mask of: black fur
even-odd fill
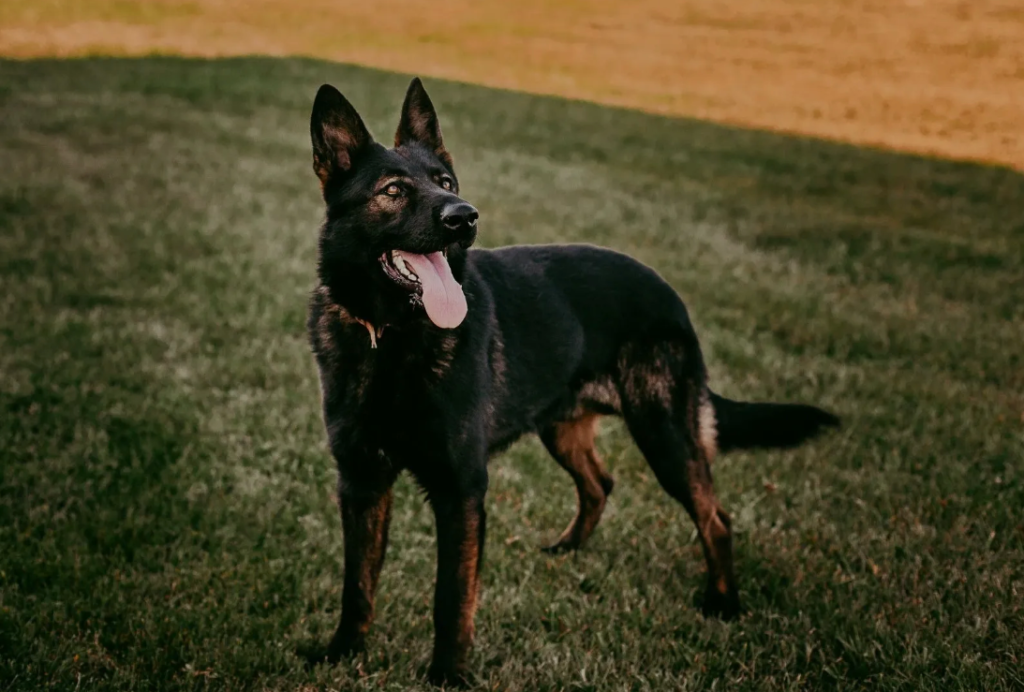
[[[319,245],[318,284],[311,301],[308,328],[321,379],[323,411],[331,451],[337,462],[346,559],[342,618],[327,655],[332,661],[361,648],[373,614],[373,597],[386,546],[393,480],[408,469],[425,490],[438,522],[438,569],[434,616],[436,639],[429,676],[435,683],[463,681],[473,632],[473,617],[486,523],[487,458],[527,433],[536,432],[574,480],[580,500],[579,514],[553,549],[576,549],[593,530],[613,483],[592,446],[596,415],[621,415],[663,487],[681,502],[698,526],[709,569],[704,611],[731,617],[740,610],[732,564],[729,518],[715,500],[709,467],[717,448],[792,445],[838,420],[815,408],[741,404],[710,394],[698,340],[681,299],[653,270],[620,253],[584,245],[518,247],[468,251],[476,236],[476,211],[458,196],[458,181],[432,103],[417,79],[406,96],[393,150],[375,143],[348,100],[327,84],[318,92],[311,119],[314,162],[327,208]],[[393,250],[424,255],[443,250],[469,305],[465,319],[454,329],[441,329],[427,318],[418,288],[398,277],[386,259]]]

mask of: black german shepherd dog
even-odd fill
[[[313,160],[327,208],[319,239],[318,283],[311,300],[307,329],[319,371],[327,437],[338,468],[345,565],[341,621],[326,653],[331,663],[361,648],[373,616],[374,595],[386,550],[394,479],[407,468],[425,491],[436,518],[438,562],[434,608],[435,641],[429,679],[436,684],[463,682],[471,643],[484,541],[488,458],[528,432],[534,432],[575,483],[579,503],[576,517],[550,550],[575,550],[593,533],[614,483],[593,446],[597,419],[603,415],[620,415],[663,488],[681,503],[697,526],[709,572],[703,611],[729,618],[741,609],[732,564],[730,521],[714,496],[710,465],[716,453],[738,448],[792,446],[839,422],[832,414],[807,405],[737,403],[710,392],[697,336],[680,297],[655,271],[620,253],[585,245],[524,246],[468,251],[477,236],[478,210],[459,197],[459,185],[433,105],[418,78],[409,86],[392,150],[375,142],[354,108],[338,90],[326,84],[317,93],[311,116]]]

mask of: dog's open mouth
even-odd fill
[[[420,296],[428,317],[438,327],[449,329],[456,327],[464,320],[468,309],[466,298],[461,286],[455,279],[447,260],[447,249],[427,254],[418,254],[397,250],[392,250],[380,256],[380,262],[385,273],[391,280],[403,288]]]

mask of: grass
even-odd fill
[[[599,444],[619,484],[592,543],[575,556],[547,557],[536,550],[570,519],[575,501],[569,480],[531,439],[493,461],[487,559],[473,668],[482,690],[832,689],[1011,690],[1024,685],[1024,352],[1024,177],[1008,169],[932,160],[433,80],[428,82],[469,199],[481,209],[484,244],[584,240],[620,248],[655,266],[686,297],[703,340],[715,389],[732,397],[818,401],[845,416],[845,430],[795,452],[736,454],[716,463],[718,493],[735,520],[742,594],[750,613],[734,624],[704,620],[692,606],[703,584],[703,563],[690,522],[657,485],[620,425],[607,423]],[[429,651],[434,539],[430,514],[409,479],[402,479],[369,654],[353,664],[307,671],[294,652],[329,637],[338,615],[342,544],[333,495],[334,473],[319,420],[316,377],[302,327],[321,210],[307,142],[308,110],[317,85],[329,80],[346,91],[381,140],[391,133],[408,77],[302,59],[0,61],[0,564],[0,689],[178,690],[419,689]]]
[[[29,56],[185,54],[203,56],[253,55],[310,56],[538,93],[552,94],[651,111],[950,157],[1004,163],[1024,171],[1024,98],[1024,11],[1019,0],[691,0],[679,3],[662,0],[518,0],[513,4],[496,0],[390,0],[386,3],[331,0],[31,0],[0,0],[0,55]]]

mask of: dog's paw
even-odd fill
[[[350,658],[365,651],[365,636],[361,633],[354,634],[338,632],[334,636],[327,648],[324,660],[327,663],[333,665],[344,659]]]
[[[327,646],[318,642],[311,641],[302,643],[295,649],[295,654],[304,661],[305,669],[311,669],[327,662]]]
[[[714,617],[725,621],[736,620],[742,612],[742,608],[738,595],[735,591],[730,591],[724,594],[720,592],[712,586],[709,586],[705,593],[702,605],[702,612],[707,617]]]
[[[427,678],[430,683],[435,686],[450,689],[464,689],[469,687],[473,684],[470,675],[464,670],[434,663],[428,668]]]

